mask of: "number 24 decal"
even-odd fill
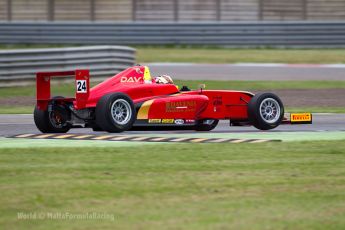
[[[77,80],[76,84],[77,88],[77,93],[86,93],[87,91],[87,85],[86,80]]]

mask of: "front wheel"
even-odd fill
[[[96,108],[96,123],[98,127],[102,130],[113,133],[126,131],[132,127],[135,121],[136,115],[134,104],[130,97],[125,94],[121,93],[114,93],[112,94],[108,94],[102,97],[98,102]]]
[[[198,131],[210,131],[214,129],[218,124],[219,120],[213,119],[203,119],[205,120],[201,120],[197,121],[196,125],[195,126],[195,130]]]
[[[259,93],[252,98],[248,104],[248,116],[251,123],[258,129],[263,130],[267,130],[275,128],[281,124],[284,114],[284,109],[283,104],[279,98],[279,97],[274,94],[270,93]]]

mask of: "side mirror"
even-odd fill
[[[206,88],[206,85],[204,84],[199,84],[198,87],[200,90],[200,94],[204,91],[202,90]]]
[[[206,85],[204,84],[200,84],[199,83],[198,88],[201,90],[206,88]]]

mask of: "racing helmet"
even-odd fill
[[[158,84],[173,84],[173,81],[171,77],[167,75],[161,75],[155,78],[155,82]]]

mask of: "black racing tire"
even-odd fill
[[[97,125],[93,125],[95,126],[92,126],[92,130],[96,132],[104,131]]]
[[[52,123],[50,116],[51,118],[51,113],[46,110],[39,110],[36,104],[34,111],[34,121],[35,123],[37,128],[43,133],[65,133],[69,131],[72,125],[66,122],[60,126],[58,127]],[[62,106],[59,106],[57,107],[55,112],[67,113],[66,108]]]
[[[215,119],[202,119],[204,120],[199,120],[196,122],[195,129],[197,131],[210,131],[214,129],[218,124],[219,120]]]
[[[133,125],[136,119],[136,111],[133,102],[129,96],[123,93],[114,93],[108,94],[103,96],[98,102],[96,106],[96,124],[103,130],[112,133],[116,133],[126,131],[130,129]]]
[[[284,115],[284,107],[282,102],[278,96],[272,93],[259,93],[252,97],[248,105],[248,116],[249,120],[254,127],[261,130],[268,130],[273,129],[280,125],[283,119]]]

